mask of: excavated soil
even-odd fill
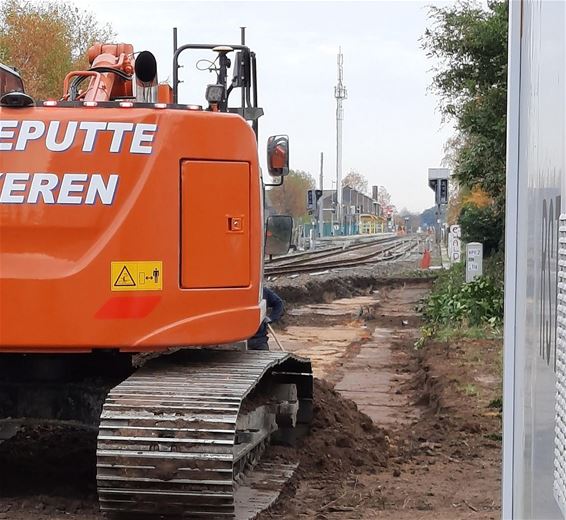
[[[313,419],[309,436],[301,441],[293,448],[275,446],[271,448],[269,456],[275,459],[296,460],[301,462],[297,474],[299,478],[314,477],[324,479],[330,479],[346,474],[358,472],[362,469],[372,471],[387,466],[389,455],[388,442],[386,432],[375,425],[369,417],[360,411],[354,401],[346,399],[324,380],[315,379]]]
[[[43,423],[26,425],[13,437],[0,444],[0,519],[19,520],[36,519],[40,520],[69,519],[97,520],[104,518],[98,511],[96,500],[95,467],[96,433],[76,426]],[[315,384],[315,396],[311,434],[294,448],[272,447],[268,456],[272,460],[282,459],[300,461],[297,479],[314,478],[330,482],[361,470],[373,471],[387,465],[388,455],[388,442],[384,431],[376,426],[368,416],[359,411],[356,404],[337,393],[328,382],[316,379]],[[285,494],[292,494],[293,484],[285,490]]]
[[[363,267],[330,270],[317,273],[294,275],[281,275],[268,278],[268,285],[276,291],[285,301],[289,305],[324,302],[328,303],[341,298],[350,298],[356,296],[368,294],[377,289],[407,283],[421,283],[428,284],[436,275],[435,271],[418,270],[420,255],[411,255],[412,258],[400,261],[380,263]]]
[[[96,432],[72,425],[43,424],[27,424],[13,437],[0,444],[0,520],[26,520],[30,519],[47,520],[71,519],[92,520],[102,518],[98,511],[95,480],[96,462]]]
[[[328,475],[307,462],[301,473],[276,506],[262,515],[261,519],[371,520],[376,519],[415,520],[497,519],[500,515],[501,413],[501,339],[458,339],[448,343],[430,343],[420,350],[414,348],[419,322],[414,308],[423,293],[422,284],[408,284],[402,287],[384,289],[377,294],[375,306],[362,305],[356,318],[363,329],[372,332],[350,346],[325,372],[337,382],[336,387],[356,400],[359,409],[371,414],[375,423],[386,426],[387,464],[370,466],[363,464],[353,470]],[[335,316],[316,316],[311,316],[310,324],[339,322]],[[364,444],[354,433],[350,442],[363,450]],[[328,311],[319,306],[310,308],[314,314]],[[352,316],[344,316],[342,321],[352,325]],[[310,348],[316,356],[317,345],[313,343]],[[299,318],[295,315],[289,319],[294,325]]]

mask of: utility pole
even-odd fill
[[[337,101],[336,116],[336,153],[337,205],[337,218],[339,226],[339,234],[343,234],[343,217],[342,194],[342,140],[343,102],[347,97],[347,92],[346,88],[343,84],[343,57],[340,46],[337,60],[338,66],[338,82],[335,88],[335,97]]]
[[[318,214],[319,232],[319,237],[324,237],[324,220],[323,211],[324,199],[324,195],[322,195],[319,200]],[[323,166],[324,156],[322,151],[320,157],[320,180],[319,189],[324,193],[323,178]]]

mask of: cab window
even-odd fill
[[[5,70],[0,68],[0,95],[16,91],[23,92],[23,84],[21,79],[17,76]]]

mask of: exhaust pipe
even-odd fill
[[[137,102],[153,103],[157,102],[158,94],[157,63],[154,55],[148,51],[143,51],[138,54],[135,60],[134,70],[136,79],[135,84],[135,96]]]

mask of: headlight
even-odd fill
[[[206,89],[206,96],[205,94],[206,100],[210,103],[218,103],[222,101],[224,93],[224,86],[219,84],[212,85],[208,85]]]

